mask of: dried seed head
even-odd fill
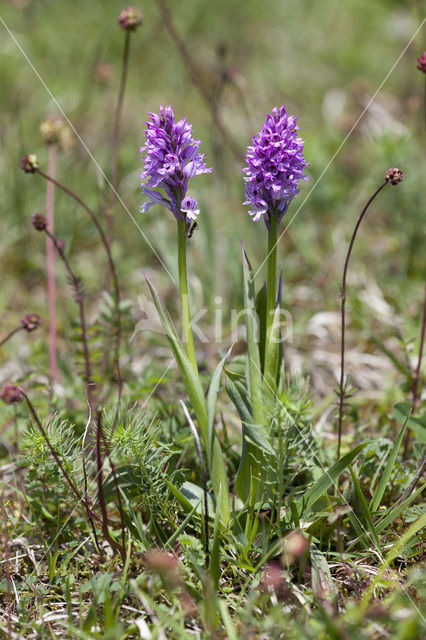
[[[99,59],[94,65],[92,69],[92,75],[93,79],[97,84],[102,85],[108,85],[111,81],[113,77],[114,73],[114,69],[112,65],[105,61]]]
[[[262,592],[269,593],[275,593],[276,597],[281,601],[288,601],[291,597],[291,592],[289,586],[282,568],[277,561],[272,561],[266,565],[264,574],[259,584],[259,587]]]
[[[44,140],[48,144],[57,144],[67,152],[74,144],[74,139],[71,130],[64,119],[59,115],[49,115],[40,123],[40,131]]]
[[[11,384],[6,384],[3,388],[0,394],[0,398],[7,404],[16,404],[21,402],[23,398],[23,393],[21,389],[15,385]]]
[[[41,214],[37,213],[32,216],[32,223],[35,229],[39,231],[43,231],[46,230],[47,226],[47,221],[46,217]]]
[[[64,125],[64,121],[62,117],[58,115],[49,115],[41,122],[40,127],[40,132],[45,142],[49,144],[55,143],[59,142],[61,130]]]
[[[28,154],[23,157],[20,162],[20,168],[24,170],[25,173],[35,173],[38,167],[38,160],[36,155],[32,154]]]
[[[417,68],[422,72],[426,74],[426,51],[424,51],[422,55],[418,58]]]
[[[22,327],[28,332],[31,332],[35,330],[39,327],[41,323],[41,319],[39,315],[34,313],[29,313],[24,316],[21,320]]]
[[[309,541],[307,537],[298,531],[293,531],[283,539],[283,547],[282,562],[284,566],[288,566],[293,563],[296,559],[301,558],[307,550],[309,546]]]
[[[123,29],[129,31],[134,31],[141,23],[143,18],[143,14],[141,10],[134,6],[130,6],[120,11],[118,22]]]
[[[393,185],[398,185],[403,179],[403,175],[402,171],[397,168],[390,168],[387,172],[385,177],[386,181],[391,183]]]
[[[143,561],[146,568],[166,579],[169,583],[177,585],[180,581],[180,578],[178,566],[178,560],[176,556],[171,553],[156,549],[151,549],[144,554]]]

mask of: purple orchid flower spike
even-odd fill
[[[201,140],[195,140],[192,135],[192,127],[185,118],[176,123],[172,107],[168,104],[164,109],[161,105],[158,114],[150,113],[150,121],[146,122],[147,126],[145,130],[146,142],[141,151],[144,155],[144,169],[140,176],[144,180],[141,187],[150,200],[141,207],[141,211],[145,213],[153,204],[161,204],[171,211],[178,221],[184,219],[187,224],[195,220],[199,213],[198,204],[194,198],[187,194],[188,182],[192,177],[205,173],[210,173],[213,169],[205,167],[204,156],[197,151]]]
[[[242,170],[244,174],[246,198],[244,204],[252,206],[249,212],[255,222],[263,216],[268,229],[271,216],[276,216],[279,222],[285,213],[292,199],[299,191],[298,183],[300,179],[309,179],[303,172],[308,163],[304,159],[303,153],[304,141],[298,135],[297,117],[287,115],[285,106],[272,109],[272,114],[268,114],[266,120],[260,132],[253,137],[253,145],[247,147],[246,154],[247,167]]]

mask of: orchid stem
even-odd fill
[[[186,247],[187,240],[186,233],[186,222],[184,218],[178,221],[178,257],[179,283],[181,304],[183,340],[186,347],[187,354],[195,370],[198,371],[194,344],[193,334],[191,324],[190,309],[187,278]]]
[[[267,355],[269,351],[269,345],[273,337],[272,335],[276,302],[277,276],[277,243],[278,221],[275,214],[270,217],[270,226],[268,232],[268,250],[267,273],[267,298],[266,321],[265,356],[265,370],[264,372],[265,378],[272,382],[275,378],[275,372],[268,370],[268,366]]]

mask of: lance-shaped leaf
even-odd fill
[[[253,414],[254,423],[265,424],[265,415],[263,397],[263,384],[260,359],[258,339],[259,330],[255,305],[255,300],[253,272],[243,245],[242,258],[243,256],[243,282],[245,314],[246,329],[248,353],[248,370],[249,392]]]
[[[325,472],[313,486],[300,498],[296,502],[297,509],[300,517],[309,515],[312,505],[321,497],[340,475],[351,463],[364,447],[365,448],[369,442],[363,442],[337,461],[329,470]]]
[[[233,346],[231,346],[229,350],[216,367],[212,377],[207,395],[208,432],[208,454],[210,457],[213,449],[213,442],[215,430],[214,429],[214,423],[217,399],[220,387],[220,381],[222,372],[226,361],[232,350]]]
[[[179,338],[169,315],[163,307],[156,289],[152,283],[146,278],[152,297],[174,356],[176,360],[189,398],[199,426],[201,436],[205,449],[209,451],[209,432],[207,406],[201,382],[198,373],[192,365]],[[209,472],[215,496],[221,495],[221,521],[226,527],[230,520],[230,506],[227,475],[220,445],[215,431],[211,443],[208,459]],[[221,486],[223,488],[220,494]]]

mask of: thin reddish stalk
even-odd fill
[[[55,266],[55,249],[51,240],[47,236],[46,241],[46,260],[47,278],[48,300],[49,326],[49,362],[50,384],[53,385],[57,378],[57,344],[56,321],[56,289]],[[49,230],[53,235],[54,231],[54,199],[55,193],[54,184],[48,180],[46,187],[46,217]],[[48,145],[48,174],[54,178],[56,177],[57,157],[57,146],[54,142]]]
[[[79,309],[80,321],[82,340],[83,354],[85,366],[85,380],[87,387],[89,410],[90,415],[93,415],[95,400],[95,385],[92,379],[91,362],[87,334],[87,328],[84,305],[84,288],[80,277],[76,276],[72,269],[68,260],[66,257],[62,248],[53,234],[47,228],[45,232],[54,249],[56,249],[65,266],[71,280],[75,293],[75,299]]]
[[[241,149],[222,122],[215,106],[213,98],[201,77],[184,41],[183,41],[174,25],[168,8],[163,0],[155,0],[161,14],[166,27],[187,68],[191,81],[199,92],[210,112],[214,123],[221,136],[232,152],[236,160],[240,162],[242,159]]]
[[[103,432],[101,432],[105,449],[105,451],[109,461],[112,473],[117,496],[117,504],[119,512],[120,518],[122,541],[122,548],[125,549],[125,529],[124,514],[119,486],[116,472],[116,468],[111,455],[109,447],[109,444],[104,436]]]
[[[338,392],[339,398],[338,430],[337,460],[340,456],[341,440],[342,430],[343,412],[345,393],[345,375],[344,371],[345,363],[345,315],[346,293],[346,282],[349,263],[355,240],[360,226],[366,212],[373,201],[389,181],[386,179],[374,193],[367,202],[360,215],[355,226],[346,256],[343,272],[341,291],[341,346],[340,353],[341,367],[340,380]]]
[[[101,512],[101,527],[105,538],[114,549],[118,550],[124,563],[126,562],[126,551],[125,546],[120,544],[110,535],[108,525],[108,516],[103,487],[103,468],[104,460],[101,451],[101,439],[103,439],[102,422],[102,415],[100,410],[97,415],[96,444],[97,479],[98,489],[98,499]]]
[[[117,188],[118,180],[118,147],[121,119],[128,69],[128,65],[130,46],[131,31],[126,29],[123,57],[121,71],[120,85],[115,115],[112,139],[111,158],[111,182],[110,189],[109,210],[106,215],[107,221],[107,236],[110,246],[113,238],[113,213],[112,211],[115,193]]]
[[[412,380],[412,397],[411,414],[414,414],[416,410],[419,398],[419,384],[421,381],[421,369],[422,363],[426,329],[426,283],[425,285],[425,294],[423,308],[422,324],[420,337],[419,354],[416,368],[413,373]],[[411,440],[411,434],[409,430],[407,430],[404,445],[403,460],[407,459]]]
[[[420,340],[419,353],[417,365],[413,378],[412,395],[412,404],[411,413],[415,413],[416,408],[419,397],[419,383],[421,379],[421,370],[423,355],[426,331],[426,283],[425,286],[425,295],[424,299],[423,312],[421,333]]]
[[[11,337],[24,328],[21,326],[19,326],[14,329],[8,334],[7,334],[5,338],[3,338],[0,342],[0,347],[4,345]]]
[[[4,566],[4,570],[6,581],[6,604],[7,626],[7,639],[12,640],[12,606],[11,583],[10,560],[10,553],[8,529],[8,521],[2,497],[0,495],[0,511],[2,518],[4,527],[3,534],[3,546]]]
[[[108,241],[104,231],[96,215],[80,197],[64,185],[51,176],[43,172],[40,168],[34,170],[44,178],[66,193],[78,203],[88,213],[98,232],[105,250],[112,279],[115,296],[115,301],[117,330],[115,344],[114,363],[119,370],[119,356],[121,340],[121,328],[120,305],[121,296],[117,272]]]

